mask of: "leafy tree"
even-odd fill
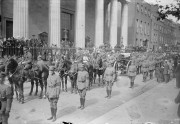
[[[163,6],[158,3],[161,1],[157,1],[157,2],[159,9],[158,13],[159,15],[158,20],[162,20],[166,18],[170,15],[171,15],[177,18],[178,22],[180,19],[180,0],[174,0],[174,3],[173,3],[166,5]]]

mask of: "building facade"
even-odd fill
[[[37,0],[0,0],[0,37],[8,38],[13,36],[14,38],[20,37],[24,37],[26,40],[33,37],[38,38],[44,38],[46,42],[50,45],[55,45],[62,48],[62,41],[69,41],[73,42],[74,46],[83,48],[87,46],[86,41],[90,41],[95,47],[97,47],[105,43],[110,44],[113,48],[117,45],[121,45],[125,47],[130,45],[135,46],[142,46],[156,50],[161,46],[162,48],[165,43],[169,46],[175,42],[175,31],[177,31],[173,26],[172,21],[168,20],[161,21],[157,21],[158,15],[158,6],[154,5],[150,5],[142,0]]]
[[[40,33],[48,34],[48,41],[49,45],[55,45],[59,47],[61,46],[61,41],[67,39],[74,42],[75,46],[85,48],[85,39],[90,38],[94,45],[97,47],[101,45],[105,42],[110,44],[113,48],[114,47],[121,42],[124,46],[128,45],[128,7],[129,1],[125,0],[37,0],[1,0],[1,14],[2,20],[1,33],[2,37],[23,37],[27,39],[31,38],[35,36],[37,38]]]

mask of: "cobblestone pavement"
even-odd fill
[[[146,83],[142,82],[142,75],[138,75],[135,81],[135,85],[134,89],[130,89],[129,86],[130,85],[128,77],[124,76],[118,76],[118,81],[113,85],[112,98],[110,99],[103,98],[106,96],[106,92],[105,88],[99,87],[95,84],[93,85],[93,89],[87,92],[86,99],[85,108],[86,109],[82,110],[77,109],[80,103],[79,102],[79,95],[77,94],[71,94],[70,91],[70,84],[68,81],[68,92],[63,92],[60,94],[60,98],[58,102],[58,104],[57,121],[53,123],[55,124],[60,124],[60,122],[65,121],[71,122],[74,124],[86,124],[92,122],[97,119],[100,118],[114,110],[115,110],[129,101],[133,101],[136,97],[141,95],[153,88],[157,86],[158,84],[155,79],[147,81]],[[25,103],[23,104],[18,103],[15,98],[14,99],[10,116],[9,123],[16,124],[51,124],[52,122],[51,121],[47,121],[47,119],[50,115],[50,110],[49,103],[47,99],[40,99],[39,100],[37,96],[28,96],[28,94],[30,90],[30,83],[25,83],[24,89],[25,97]],[[111,124],[115,124],[117,123],[113,123]],[[132,108],[135,109],[137,108]]]

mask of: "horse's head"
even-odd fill
[[[10,58],[7,62],[6,66],[6,70],[5,71],[7,72],[14,73],[14,72],[18,66],[18,64],[16,60],[12,58]]]

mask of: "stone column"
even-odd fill
[[[75,41],[76,45],[75,45],[76,47],[85,48],[85,0],[76,0],[76,9],[75,24]]]
[[[123,4],[122,11],[122,27],[121,36],[123,40],[124,49],[128,44],[128,2],[126,2]]]
[[[28,23],[29,18],[28,20],[29,14],[29,5],[28,0],[13,0],[13,37],[20,37],[29,38],[29,21]]]
[[[61,38],[61,0],[49,0],[49,45],[51,46],[55,46],[55,45],[59,48],[60,48]]]
[[[112,48],[114,48],[116,46],[117,42],[117,31],[118,27],[117,29],[118,23],[117,21],[118,17],[117,19],[118,15],[118,6],[117,8],[118,4],[118,0],[111,0],[111,14],[110,29],[110,39],[109,37],[110,41],[109,41]]]
[[[104,0],[96,0],[96,11],[95,15],[96,13],[96,17],[95,20],[96,18],[95,25],[95,47],[100,47],[98,46],[102,45],[104,40],[103,41],[104,33]]]

